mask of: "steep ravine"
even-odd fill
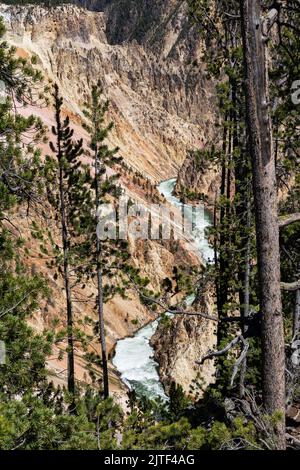
[[[185,316],[182,315],[178,316],[173,316],[168,324],[160,323],[154,335],[151,340],[151,345],[154,351],[154,355],[153,360],[159,364],[160,379],[167,394],[170,387],[173,382],[182,386],[185,393],[193,397],[196,392],[199,397],[207,386],[214,381],[215,368],[212,361],[207,361],[204,365],[200,366],[195,363],[209,351],[215,349],[216,341],[216,336],[215,323],[198,317]],[[212,313],[212,308],[214,300],[212,294],[207,291],[197,308],[205,313]],[[195,381],[200,385],[192,389]]]
[[[96,0],[91,2],[77,1],[96,10],[89,10],[73,5],[65,5],[53,8],[38,6],[12,6],[0,5],[0,15],[4,17],[7,30],[6,39],[17,47],[18,53],[23,56],[36,55],[38,64],[47,78],[59,84],[67,106],[77,119],[81,119],[81,109],[92,84],[99,80],[105,95],[111,100],[110,117],[116,122],[111,142],[119,146],[126,162],[157,181],[175,176],[189,149],[204,145],[214,128],[214,93],[213,83],[207,79],[202,59],[203,46],[188,19],[186,2],[179,0],[114,0],[106,1]]]
[[[7,31],[5,39],[15,47],[19,56],[29,58],[34,54],[46,80],[58,83],[65,101],[64,110],[70,117],[77,138],[81,136],[82,106],[93,83],[99,81],[107,98],[111,99],[110,118],[116,123],[110,144],[119,145],[121,154],[127,164],[157,182],[176,174],[189,149],[205,144],[206,138],[213,132],[214,112],[213,84],[207,80],[202,58],[203,49],[187,17],[186,2],[177,0],[96,0],[89,2],[78,2],[89,4],[90,10],[73,5],[65,5],[50,9],[42,6],[14,6],[0,5],[0,14],[4,19]],[[172,247],[150,240],[130,244],[130,253],[135,266],[141,267],[143,275],[148,276],[155,287],[172,273],[172,266],[181,263],[190,265],[198,259],[182,246],[178,253],[172,253]],[[143,325],[154,320],[155,316],[141,304],[136,294],[131,291],[129,299],[115,298],[107,306],[107,322],[106,327],[109,352],[111,356],[117,340],[132,335]],[[63,324],[64,314],[63,284],[54,278],[54,273],[49,271],[45,260],[37,256],[34,262],[28,259],[28,269],[43,274],[52,290],[52,294],[40,308],[31,323],[39,330],[51,327],[53,320],[58,317]],[[55,350],[49,361],[49,370],[57,382],[65,384],[66,357],[58,359],[59,353]],[[30,221],[21,215],[16,215],[16,223],[26,236],[28,252],[38,254],[37,241],[31,236]],[[51,128],[53,113],[49,108],[28,107],[23,113],[36,113]],[[76,378],[84,382],[88,380],[82,353],[78,351],[76,361]],[[74,316],[79,319],[87,315],[94,315],[93,308],[77,303]],[[111,379],[113,387],[118,391],[120,382],[111,365]],[[129,194],[134,200],[136,188],[130,182]],[[95,287],[88,285],[86,291],[90,295],[95,295]],[[144,188],[138,188],[138,196],[146,196]],[[54,223],[54,237],[59,235]],[[49,152],[46,144],[42,152]]]
[[[189,318],[181,316],[177,317],[170,316],[170,325],[162,325],[158,319],[141,329],[132,337],[118,341],[113,359],[113,363],[119,372],[125,384],[137,392],[150,398],[160,397],[165,399],[170,385],[173,381],[183,386],[184,390],[189,393],[192,382],[197,376],[199,372],[204,379],[203,385],[205,386],[213,381],[214,367],[211,362],[200,368],[195,366],[195,362],[201,355],[215,344],[215,336],[214,325],[196,317]],[[208,215],[200,205],[196,210],[196,225],[191,234],[194,240],[192,247],[207,263],[213,259],[213,252],[205,236],[205,230],[211,223]],[[169,203],[178,208],[182,207],[181,201],[172,194],[177,180],[171,179],[160,184],[158,188]],[[209,312],[212,308],[213,299],[206,293],[200,307]],[[192,206],[186,205],[187,214],[192,214]],[[193,299],[186,299],[189,304]]]
[[[199,200],[203,200],[202,201],[211,214],[212,214],[216,199],[219,195],[220,179],[220,172],[218,168],[208,163],[201,158],[201,153],[196,151],[189,151],[187,156],[179,171],[174,191],[175,195],[185,202]]]

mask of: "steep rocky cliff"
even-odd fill
[[[57,275],[57,270],[49,265],[49,256],[51,260],[51,243],[47,241],[47,236],[43,236],[47,252],[40,251],[40,234],[46,234],[50,230],[53,241],[60,245],[60,231],[56,221],[49,209],[47,222],[33,211],[27,212],[27,206],[13,215],[11,219],[16,229],[16,236],[21,233],[25,241],[25,245],[19,253],[24,263],[32,274],[40,273],[46,281],[49,288],[49,295],[40,305],[36,313],[30,321],[36,330],[41,331],[47,329],[58,331],[66,327],[66,311],[63,279]],[[174,265],[188,266],[199,264],[199,259],[185,250],[183,246],[179,245],[177,250],[171,249],[168,242],[162,242],[154,240],[136,240],[129,238],[129,249],[132,265],[140,269],[142,275],[147,277],[150,281],[149,288],[158,291],[164,279],[172,276]],[[157,314],[144,306],[135,290],[128,288],[126,298],[117,295],[105,305],[105,324],[108,354],[111,360],[115,345],[117,340],[132,335],[142,326],[155,319]],[[94,306],[97,293],[95,282],[90,281],[73,289],[72,293],[74,304],[74,320],[76,325],[90,337],[89,352],[99,351],[99,342],[93,332],[91,323],[87,319],[98,321]],[[64,339],[54,346],[52,353],[48,360],[49,375],[54,382],[62,385],[66,384],[67,359],[65,353],[66,343]],[[76,379],[81,382],[89,382],[89,375],[83,350],[80,341],[76,341],[75,356],[75,367]],[[109,365],[111,390],[118,395],[125,390],[110,360]],[[94,366],[94,372],[97,376],[101,375],[101,371]]]
[[[155,181],[175,176],[189,149],[204,145],[212,130],[214,102],[211,83],[207,81],[201,60],[202,46],[187,18],[187,7],[185,2],[180,0],[102,0],[78,1],[79,6],[67,5],[48,9],[41,6],[10,6],[0,5],[0,14],[4,19],[7,30],[6,37],[9,43],[15,45],[20,56],[29,57],[36,54],[38,64],[46,78],[59,84],[65,100],[65,110],[71,118],[77,136],[81,133],[82,105],[92,84],[99,80],[105,94],[111,101],[110,116],[116,124],[110,143],[119,145],[123,157],[128,165]],[[157,289],[163,279],[171,274],[173,265],[200,263],[199,259],[187,253],[182,245],[175,253],[169,245],[155,241],[130,242],[130,251],[133,263],[142,269],[142,273],[150,278],[153,288]],[[176,381],[188,386],[187,379],[182,372],[188,365],[193,369],[194,360],[199,354],[198,338],[204,344],[211,335],[203,324],[179,320],[175,328],[179,336],[173,336],[173,330],[166,335],[164,349],[169,348],[169,341],[174,343],[167,362],[163,352],[156,355],[162,365],[162,371],[172,364]],[[141,304],[136,294],[132,291],[128,299],[115,298],[106,307],[108,349],[111,355],[117,339],[133,334],[140,327],[156,316]],[[37,270],[46,276],[52,290],[51,296],[32,321],[36,328],[49,327],[54,317],[64,318],[64,303],[63,286],[47,269],[46,260],[40,259],[34,263],[28,262],[32,270]],[[49,360],[49,368],[56,381],[65,383],[66,357],[58,361],[58,350]],[[190,351],[185,351],[184,362],[180,362],[174,350],[185,342],[186,328],[190,328],[190,333],[196,341],[190,341]],[[37,251],[36,241],[30,236],[29,221],[18,218],[17,223],[28,237],[28,250]],[[86,381],[85,365],[81,352],[77,350],[76,369],[77,379]],[[146,200],[142,187],[136,188],[129,179],[126,183],[129,197]],[[30,108],[23,113],[33,112],[40,115],[46,124],[52,125],[52,114],[48,109]],[[76,303],[75,314],[78,319],[86,315],[93,315],[93,309],[86,304]],[[110,364],[111,383],[117,390],[120,386],[119,379]],[[87,294],[95,295],[95,288],[90,285],[87,289]]]
[[[181,0],[137,0],[85,1],[76,2],[90,8],[85,10],[71,4],[49,9],[37,6],[15,7],[0,5],[0,14],[4,16],[9,41],[17,46],[20,53],[35,53],[40,66],[49,78],[59,82],[69,108],[76,114],[81,115],[80,107],[92,83],[98,80],[111,101],[111,116],[116,124],[113,140],[118,143],[125,159],[128,163],[158,180],[176,175],[178,169],[185,158],[187,150],[203,144],[212,129],[213,102],[212,85],[206,80],[204,67],[201,61],[202,46],[188,20],[186,3]]]
[[[215,369],[213,361],[207,361],[200,367],[197,363],[209,350],[215,349],[216,341],[216,325],[214,322],[194,316],[185,316],[181,315],[174,316],[166,322],[161,323],[151,341],[155,351],[155,358],[160,366],[160,373],[161,379],[167,393],[173,381],[174,382],[181,385],[186,393],[192,397],[201,395],[206,386],[214,381],[214,377]],[[212,306],[214,301],[211,294],[207,293],[197,307],[197,311],[202,311],[208,313],[212,313]]]
[[[178,176],[174,192],[183,201],[197,201],[201,200],[209,211],[213,211],[214,204],[219,193],[220,181],[220,176],[218,168],[212,165],[209,165],[201,158],[199,153],[194,151],[190,151],[186,159],[178,172]]]

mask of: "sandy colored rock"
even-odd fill
[[[73,5],[66,5],[48,9],[41,6],[0,6],[0,13],[4,18],[9,42],[17,47],[21,54],[35,54],[39,65],[47,77],[59,84],[67,106],[76,115],[81,115],[82,104],[86,98],[92,84],[99,80],[105,94],[111,101],[110,117],[115,123],[115,129],[111,139],[114,144],[118,144],[126,161],[135,168],[157,181],[176,175],[177,171],[184,160],[188,149],[198,147],[209,135],[213,118],[214,102],[211,83],[206,79],[205,70],[201,59],[203,48],[187,18],[187,6],[185,2],[170,0],[164,2],[145,2],[129,1],[125,25],[123,5],[118,2],[89,2],[99,11],[89,11]]]
[[[172,382],[181,385],[186,393],[194,398],[196,392],[201,396],[207,385],[214,382],[215,378],[215,367],[213,361],[206,361],[201,367],[195,363],[207,354],[209,350],[214,350],[216,343],[216,323],[199,317],[194,316],[174,315],[166,324],[161,323],[151,341],[155,351],[155,358],[160,366],[160,377],[167,393]],[[196,309],[212,315],[214,300],[211,293],[206,293]],[[202,389],[197,386],[195,390],[192,389],[195,381],[201,383]]]

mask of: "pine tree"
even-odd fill
[[[245,125],[245,97],[243,93],[242,42],[239,15],[239,2],[225,0],[216,4],[202,0],[190,0],[189,5],[192,18],[199,29],[200,34],[207,44],[205,59],[208,73],[216,82],[217,104],[220,112],[215,125],[222,130],[212,141],[207,143],[207,148],[200,151],[207,166],[211,165],[218,166],[220,173],[220,186],[215,208],[214,226],[211,233],[214,238],[215,256],[215,267],[208,267],[215,279],[216,292],[219,321],[217,332],[218,349],[222,350],[234,337],[238,332],[238,328],[234,325],[232,315],[239,311],[240,315],[235,321],[246,337],[248,317],[256,310],[256,295],[254,281],[255,269],[249,264],[254,253],[254,245],[252,241],[253,222],[252,217],[253,196],[251,182],[250,158],[246,142]],[[221,356],[218,360],[218,386],[226,395],[230,378],[232,361],[228,361]],[[239,393],[242,398],[245,391],[246,369],[246,358],[244,358],[240,375]],[[203,162],[199,166],[199,171],[203,171]],[[245,349],[242,345],[242,354]]]
[[[51,142],[50,147],[54,155],[47,157],[45,170],[48,186],[48,198],[54,209],[61,229],[62,251],[58,250],[57,259],[58,265],[62,267],[62,274],[64,282],[66,299],[68,373],[68,390],[72,397],[71,411],[74,410],[75,404],[74,399],[76,390],[75,385],[74,342],[74,302],[72,295],[71,268],[74,270],[80,263],[80,244],[78,240],[86,225],[90,210],[90,202],[89,185],[90,177],[89,170],[81,163],[80,158],[83,152],[82,138],[76,142],[72,140],[74,133],[69,124],[69,117],[62,118],[62,110],[63,100],[60,96],[58,86],[55,85],[53,94],[56,124],[52,128],[52,132],[56,139],[55,143]],[[78,276],[76,269],[75,277]],[[58,181],[58,189],[56,185]]]
[[[43,135],[43,127],[40,121],[34,117],[24,118],[17,113],[9,96],[0,105],[1,142],[0,147],[1,160],[0,173],[0,260],[1,264],[0,281],[0,338],[6,346],[5,363],[0,365],[0,450],[57,448],[57,441],[62,438],[66,441],[72,436],[70,444],[79,445],[74,437],[80,428],[80,422],[71,422],[66,426],[68,417],[59,416],[59,393],[55,392],[48,383],[48,373],[45,361],[52,351],[53,334],[47,331],[39,333],[35,332],[28,322],[40,307],[43,298],[50,295],[44,280],[40,275],[31,275],[22,260],[27,256],[24,246],[24,239],[15,219],[39,204],[42,200],[43,176],[40,152],[34,148],[33,143],[38,142]],[[37,84],[31,68],[26,62],[14,58],[14,50],[2,42],[0,46],[1,76],[10,95],[18,98],[22,101],[33,94],[29,86]],[[85,446],[91,445],[92,438],[86,439],[81,423],[81,443]],[[32,141],[28,144],[28,132],[32,135]],[[85,421],[85,430],[92,427]]]
[[[262,318],[263,376],[263,397],[265,409],[271,414],[278,412],[282,413],[277,429],[277,445],[279,449],[285,449],[285,353],[280,278],[280,260],[277,193],[275,162],[271,116],[268,110],[269,96],[267,53],[266,40],[269,33],[267,21],[263,19],[260,2],[243,1],[241,5],[244,59],[245,63],[245,83],[247,103],[247,121],[249,141],[253,172],[256,224],[256,233],[258,257],[258,266],[260,285],[260,302]]]
[[[99,330],[99,335],[101,347],[101,352],[103,376],[103,389],[105,398],[109,397],[109,380],[104,318],[104,308],[105,298],[103,278],[105,274],[111,276],[111,270],[117,267],[114,262],[116,258],[116,243],[103,241],[100,234],[101,216],[101,206],[108,202],[108,196],[118,196],[119,190],[116,184],[117,174],[107,175],[107,168],[112,167],[121,162],[121,158],[116,156],[118,149],[116,148],[110,150],[105,142],[113,126],[112,122],[105,126],[105,120],[108,109],[109,103],[101,98],[101,91],[99,87],[93,85],[90,102],[86,103],[84,113],[88,120],[85,126],[90,135],[90,145],[95,171],[92,186],[95,193],[94,202],[94,208],[95,216],[93,225],[94,233],[96,234],[95,249],[93,249],[97,279],[97,289],[98,293],[96,302],[98,314]],[[110,262],[114,265],[110,267]]]

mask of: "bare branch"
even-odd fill
[[[277,20],[278,16],[278,11],[276,8],[272,8],[268,13],[264,19],[266,28],[266,32],[269,33]]]
[[[240,335],[235,338],[223,349],[219,351],[212,351],[207,355],[202,358],[201,361],[196,361],[197,364],[202,365],[206,360],[221,356],[225,354],[231,349],[238,343],[241,341],[241,336],[243,335]]]
[[[5,221],[11,225],[20,235],[21,233],[21,231],[19,229],[9,218],[5,217],[1,217],[0,220],[0,222]]]
[[[286,438],[291,441],[291,445],[292,445],[298,450],[300,450],[300,440],[299,440],[294,436],[290,435],[292,434],[286,433]]]
[[[179,315],[196,316],[213,321],[218,322],[219,322],[219,320],[217,316],[213,316],[205,313],[193,311],[187,311],[184,309],[179,309],[169,305],[166,305],[163,300],[148,296],[140,289],[139,288],[133,280],[131,277],[130,280],[132,283],[134,288],[139,295],[145,300],[158,306],[162,308],[164,310],[160,313],[162,314],[168,312],[175,315]]]
[[[248,342],[243,336],[244,335],[239,335],[233,339],[225,348],[219,351],[210,352],[210,353],[202,358],[201,361],[196,361],[197,364],[202,365],[206,360],[210,359],[224,355],[230,350],[238,343],[242,343],[243,346],[242,351],[240,355],[233,368],[233,371],[230,384],[232,387],[238,371],[240,367],[247,355],[249,347],[249,343]]]
[[[0,313],[0,318],[10,312],[14,310],[30,296],[34,291],[35,290],[32,290],[22,297],[16,304],[9,308],[1,312]]]
[[[249,344],[247,340],[246,341],[242,335],[240,338],[240,340],[243,344],[243,348],[240,356],[236,362],[234,366],[232,375],[231,380],[231,386],[233,386],[234,381],[240,367],[247,355],[249,348]]]
[[[280,217],[279,222],[279,227],[282,228],[294,223],[300,221],[300,213],[296,213]]]
[[[296,291],[300,289],[300,280],[297,280],[297,281],[290,283],[281,282],[281,288],[282,290],[291,292]]]
[[[26,440],[26,438],[23,439],[23,440],[14,447],[13,446],[12,450],[16,450],[25,444]]]

